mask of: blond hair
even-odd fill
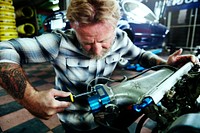
[[[67,13],[67,19],[72,23],[87,24],[99,22],[107,20],[112,23],[116,24],[120,17],[119,4],[118,6],[117,0],[71,0],[71,2],[68,8]]]

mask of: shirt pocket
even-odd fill
[[[66,75],[70,80],[75,81],[79,81],[83,82],[87,80],[89,75],[89,62],[91,61],[87,60],[71,59],[66,59]]]
[[[106,63],[104,71],[103,76],[110,76],[110,75],[114,70],[116,66],[120,59],[120,54],[114,54],[106,58],[105,63]]]

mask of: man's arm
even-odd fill
[[[190,61],[196,64],[196,63],[200,63],[199,62],[198,58],[191,54],[183,55],[181,55],[183,51],[182,49],[179,49],[169,56],[167,60],[164,59],[156,55],[151,52],[148,51],[144,52],[139,61],[139,63],[143,66],[148,68],[156,65],[167,65],[165,64],[170,65],[176,67],[180,67],[184,65],[185,64]]]
[[[27,80],[23,70],[22,69],[18,64],[12,63],[0,63],[0,84],[13,98],[18,99],[23,99],[24,97],[25,90],[27,86]]]
[[[20,66],[20,65],[13,63],[0,63],[0,86],[1,86],[15,99],[34,115],[40,118],[47,119],[48,119],[53,115],[58,112],[62,111],[70,105],[70,104],[71,103],[62,101],[55,100],[56,95],[57,96],[61,97],[65,97],[69,96],[70,93],[59,91],[54,89],[50,89],[43,91],[39,91],[34,88],[28,81],[23,70]]]
[[[143,65],[142,66],[147,68],[158,65],[163,65],[167,64],[167,61],[156,55],[149,51],[147,51],[143,53],[139,61],[139,64]]]

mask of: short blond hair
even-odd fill
[[[99,22],[107,20],[111,22],[112,23],[117,24],[118,20],[120,19],[120,15],[119,6],[117,0],[71,0],[70,4],[67,11],[67,19],[72,23],[76,23],[87,24]]]

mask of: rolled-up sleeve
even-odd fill
[[[10,45],[10,43],[6,41],[2,42],[0,42],[0,61],[11,61],[15,62],[19,64],[20,62],[20,57],[19,55],[12,45]]]
[[[11,61],[20,64],[22,59],[27,61],[24,62],[27,63],[36,63],[49,61],[57,57],[58,53],[59,45],[60,45],[61,35],[53,33],[48,33],[36,37],[30,38],[20,38],[14,39],[7,41],[0,42],[0,61],[5,60]]]

